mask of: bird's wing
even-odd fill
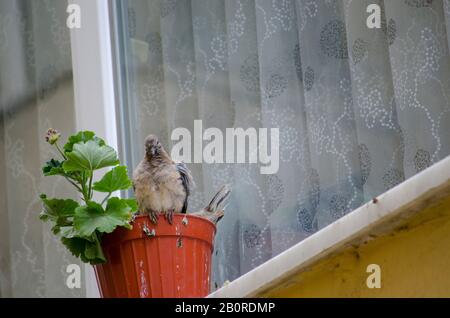
[[[193,179],[191,174],[189,170],[184,162],[178,162],[180,163],[176,163],[176,167],[178,172],[179,172],[181,181],[183,186],[186,193],[186,197],[183,206],[181,213],[186,213],[187,209],[187,201],[193,186]]]

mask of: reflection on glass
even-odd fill
[[[74,111],[72,77],[72,65],[70,51],[70,35],[65,23],[67,2],[57,0],[34,1],[30,0],[7,0],[0,3],[0,181],[0,297],[71,297],[84,295],[84,289],[70,289],[65,285],[67,264],[79,263],[67,253],[59,241],[38,218],[41,208],[39,197],[40,192],[46,192],[57,197],[76,197],[61,179],[42,178],[41,167],[52,149],[45,142],[43,137],[48,127],[58,128],[65,136],[74,133]]]

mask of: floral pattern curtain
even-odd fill
[[[73,133],[75,116],[73,99],[72,67],[69,29],[66,26],[66,12],[67,2],[58,0],[2,0],[0,4],[0,258],[0,297],[79,297],[84,295],[84,283],[80,289],[69,289],[66,285],[66,267],[70,264],[79,264],[51,232],[49,227],[38,219],[41,210],[40,193],[44,192],[56,197],[76,197],[63,180],[42,177],[41,168],[44,162],[52,156],[50,148],[43,138],[47,127],[57,128],[66,136]]]
[[[134,150],[131,166],[135,166],[142,155],[142,141],[148,133],[157,133],[168,149],[172,144],[169,136],[174,128],[185,127],[193,131],[194,119],[203,119],[203,128],[252,127],[280,128],[280,169],[276,175],[260,175],[258,164],[189,164],[198,185],[190,200],[190,211],[200,208],[220,185],[227,182],[233,184],[234,192],[227,214],[219,226],[215,245],[214,272],[214,287],[220,287],[225,280],[233,280],[380,194],[450,154],[450,0],[399,0],[393,1],[363,0],[130,0],[122,3],[124,37],[121,42],[126,48],[125,73],[128,90],[127,108],[130,114],[129,129],[134,140],[130,141]],[[366,7],[373,2],[381,7],[381,29],[368,29]]]

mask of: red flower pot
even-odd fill
[[[101,295],[106,298],[123,297],[157,298],[168,297],[204,297],[209,294],[210,286],[211,259],[216,228],[214,224],[206,219],[186,214],[175,214],[171,226],[163,216],[159,217],[158,224],[154,225],[147,216],[139,216],[135,219],[132,231],[121,227],[112,233],[104,236],[102,240],[103,250],[107,259],[107,263],[94,266]]]

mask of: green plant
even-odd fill
[[[55,129],[49,129],[45,137],[47,142],[56,148],[60,156],[60,160],[50,159],[42,169],[44,176],[62,176],[81,194],[81,204],[71,199],[48,198],[44,193],[40,197],[43,203],[43,210],[40,215],[40,220],[52,222],[52,232],[60,237],[62,242],[71,252],[74,256],[78,257],[84,262],[92,264],[105,263],[106,259],[102,251],[101,242],[102,235],[114,231],[119,225],[130,229],[133,212],[137,211],[137,202],[133,199],[123,199],[111,196],[116,191],[129,189],[132,184],[128,176],[126,166],[120,166],[116,151],[110,147],[100,138],[90,131],[82,131],[70,137],[62,149],[58,144],[60,135]],[[107,167],[113,167],[110,171],[106,172],[99,181],[93,182],[94,171]],[[100,202],[94,202],[93,197],[94,191],[104,193],[104,199]]]

